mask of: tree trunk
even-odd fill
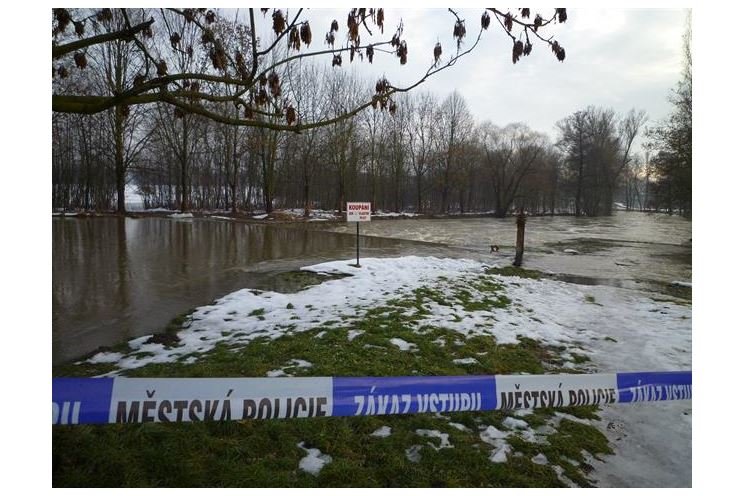
[[[123,137],[124,129],[124,119],[121,106],[116,106],[115,111],[115,169],[117,196],[117,213],[121,215],[126,214],[125,197],[125,180],[124,147]]]
[[[187,171],[188,162],[187,149],[187,130],[186,117],[182,117],[182,138],[181,161],[181,175],[180,179],[181,187],[181,195],[180,210],[185,213],[189,207],[189,198],[190,194],[188,189],[187,180],[188,176]]]

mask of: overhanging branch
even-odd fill
[[[53,59],[57,59],[69,53],[91,46],[120,39],[125,40],[132,40],[136,34],[146,29],[154,23],[154,19],[152,17],[150,20],[131,27],[116,32],[106,33],[75,41],[62,45],[52,45],[52,55]]]

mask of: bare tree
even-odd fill
[[[95,46],[121,42],[131,45],[144,69],[129,87],[115,95],[95,95],[55,91],[52,100],[53,111],[92,114],[116,107],[161,102],[190,113],[228,124],[296,131],[333,124],[387,100],[396,93],[409,91],[423,83],[426,79],[451,66],[475,48],[493,18],[513,41],[512,62],[531,53],[533,42],[545,43],[560,61],[564,60],[565,50],[546,30],[549,25],[566,21],[566,9],[555,9],[552,15],[531,15],[530,9],[521,9],[517,12],[489,9],[483,14],[473,44],[465,48],[466,24],[456,11],[450,10],[455,19],[453,35],[457,40],[457,51],[445,60],[440,45],[434,46],[432,62],[426,71],[410,85],[397,86],[386,81],[373,92],[362,92],[355,101],[340,112],[317,121],[299,122],[296,117],[297,102],[281,97],[281,73],[291,62],[304,58],[328,57],[333,66],[340,66],[346,56],[366,58],[371,62],[376,54],[391,54],[404,65],[408,58],[408,45],[403,36],[403,22],[399,25],[391,39],[376,39],[372,29],[384,30],[384,9],[350,9],[346,21],[346,36],[342,36],[337,20],[333,20],[325,36],[328,48],[314,51],[308,49],[313,38],[310,23],[303,18],[303,10],[261,9],[262,13],[250,8],[239,18],[249,41],[250,50],[231,52],[227,41],[214,26],[220,18],[220,11],[204,9],[155,9],[151,11],[118,9],[124,24],[104,33],[91,33],[91,26],[110,23],[115,15],[112,9],[53,9],[52,36],[52,59],[57,77],[65,77],[71,64],[85,67],[86,51]],[[211,65],[194,71],[171,65],[164,50],[194,56],[198,53]],[[241,118],[219,113],[219,107],[209,106],[209,102],[232,102],[245,110]],[[259,118],[270,104],[281,106],[286,120],[282,122]],[[275,39],[259,39],[257,25],[260,21],[271,24]],[[279,46],[291,49],[280,60],[269,57]],[[213,85],[228,85],[232,89],[226,95],[213,90]],[[184,35],[186,30],[197,30],[197,42]],[[151,46],[147,41],[154,37],[156,42]]]
[[[411,160],[416,182],[416,211],[422,213],[422,200],[424,179],[430,170],[434,159],[436,134],[435,127],[438,120],[438,107],[436,99],[431,93],[420,93],[415,100],[413,107],[412,117],[408,122],[408,129]]]
[[[437,179],[441,197],[441,212],[445,213],[450,211],[450,196],[453,176],[458,167],[463,167],[465,156],[465,149],[473,128],[473,120],[464,98],[457,92],[452,92],[440,106],[439,136],[440,156],[438,162],[438,175]]]

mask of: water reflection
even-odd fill
[[[57,364],[104,346],[161,329],[176,315],[243,287],[260,287],[272,273],[326,260],[354,258],[356,238],[347,235],[205,219],[182,221],[159,218],[127,219],[111,218],[53,219],[53,359]],[[380,256],[401,253],[424,253],[411,242],[362,237],[361,246],[365,256]],[[439,254],[434,247],[428,254]]]

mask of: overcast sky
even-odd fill
[[[652,120],[661,119],[671,110],[667,98],[680,76],[682,53],[682,37],[685,27],[686,9],[568,9],[568,22],[543,28],[566,48],[566,60],[560,64],[545,43],[534,44],[533,53],[513,65],[511,58],[512,42],[494,21],[475,50],[452,67],[434,76],[414,91],[430,91],[442,98],[456,89],[464,96],[476,121],[490,120],[499,125],[521,121],[535,129],[556,136],[555,123],[565,116],[588,105],[609,106],[621,112],[637,107],[647,111]],[[444,60],[456,50],[452,34],[454,18],[446,9],[427,9],[407,10],[386,8],[385,13],[385,30],[382,36],[375,30],[375,40],[389,40],[401,18],[404,22],[404,38],[408,44],[408,63],[402,67],[395,57],[377,53],[373,64],[356,60],[351,65],[347,56],[343,58],[342,70],[351,70],[374,79],[384,74],[395,86],[403,86],[418,79],[432,62],[432,51],[437,40],[442,44]],[[341,33],[345,33],[347,9],[317,9],[305,10],[313,32],[312,50],[325,48],[323,41],[332,19],[338,19]],[[482,9],[462,9],[457,11],[466,21],[467,33],[464,46],[468,47],[477,37]],[[331,55],[319,58],[324,63],[331,64]],[[552,9],[543,9],[547,16],[552,15]],[[371,39],[363,37],[363,46]]]

